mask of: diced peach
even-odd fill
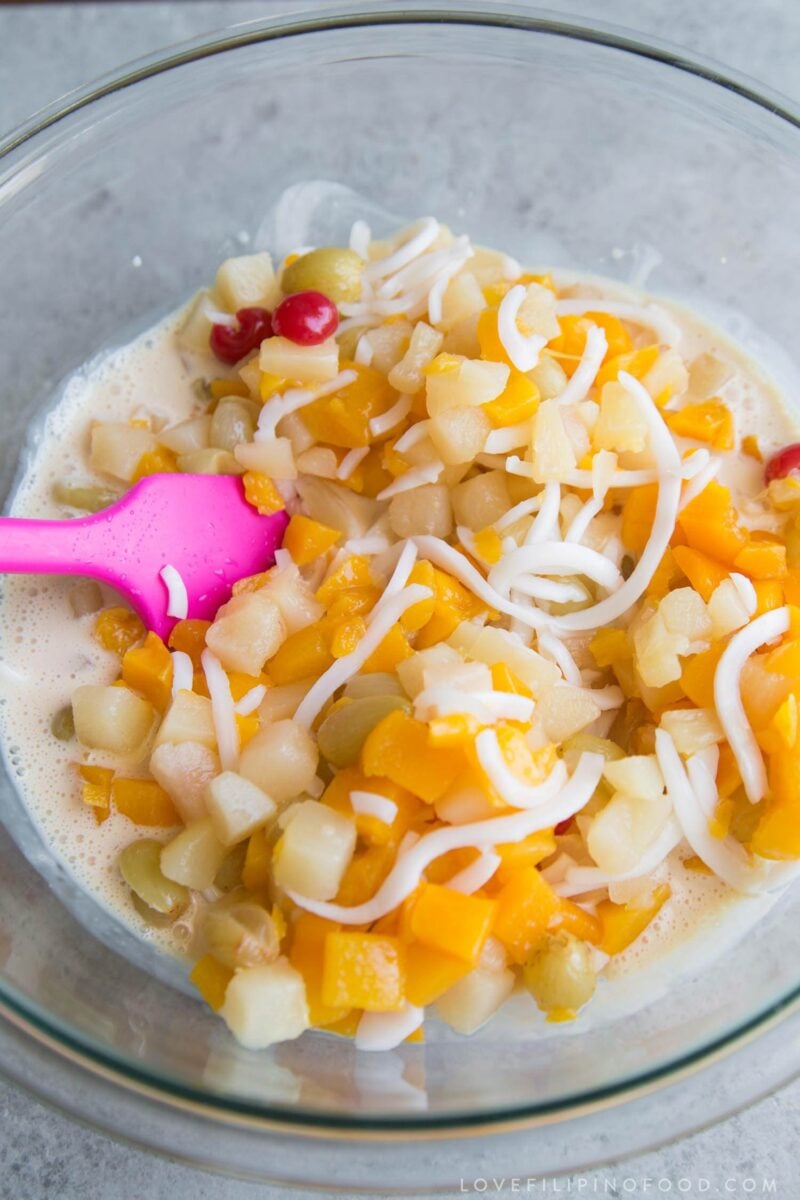
[[[333,1008],[359,1008],[369,1012],[396,1011],[403,1007],[405,982],[404,947],[398,938],[354,931],[334,931],[327,934],[325,940],[322,986],[322,1002]]]
[[[560,902],[550,886],[534,866],[522,868],[512,876],[497,895],[498,908],[493,932],[505,946],[511,958],[521,964],[547,930],[551,921],[560,910]]]
[[[481,897],[467,895],[443,886],[425,882],[415,895],[409,917],[410,932],[416,940],[432,949],[447,953],[471,966],[476,966],[486,939],[489,935],[497,909],[496,902]]]
[[[747,531],[740,526],[736,512],[732,505],[729,489],[712,480],[702,492],[691,501],[679,514],[679,525],[690,546],[725,564],[732,565],[749,540]]]
[[[122,678],[130,688],[142,694],[160,712],[165,711],[171,699],[173,668],[171,656],[161,639],[154,632],[148,632],[142,647],[131,647],[124,655],[122,662]]]
[[[362,750],[362,766],[366,775],[385,777],[432,804],[444,793],[464,767],[464,758],[458,751],[431,747],[428,741],[427,726],[399,710],[386,716],[369,734]]]
[[[624,905],[616,904],[609,900],[601,901],[596,908],[602,927],[602,937],[599,948],[611,956],[620,953],[625,949],[644,931],[670,897],[672,888],[667,884],[660,884],[654,890],[651,898],[644,906],[638,906],[631,903]]]
[[[681,571],[685,574],[693,588],[700,594],[704,601],[708,602],[716,588],[729,576],[729,568],[708,555],[688,546],[675,546],[672,551],[674,559]]]

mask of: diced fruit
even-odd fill
[[[125,423],[109,422],[98,422],[93,425],[91,432],[90,465],[94,470],[104,472],[129,483],[133,481],[140,461],[145,454],[155,451],[157,447],[157,439],[149,430],[136,427]]]
[[[183,822],[187,824],[206,815],[205,787],[220,771],[219,759],[212,750],[198,742],[184,741],[177,743],[164,742],[155,748],[150,759],[150,772],[161,786],[170,796]]]
[[[284,268],[281,279],[282,290],[287,294],[312,289],[320,291],[337,303],[358,301],[361,291],[361,277],[365,262],[353,251],[342,247],[321,247],[300,256]]]
[[[265,662],[277,652],[286,637],[286,627],[280,610],[265,588],[252,593],[235,596],[220,608],[214,621],[206,635],[207,644],[226,670],[242,672],[255,675],[259,674]]]
[[[395,711],[384,718],[368,735],[362,751],[362,765],[366,774],[383,776],[433,804],[447,789],[464,767],[464,759],[458,751],[434,748],[429,745],[426,724],[417,721],[402,711]]]
[[[447,465],[470,463],[482,452],[488,436],[492,429],[491,421],[482,408],[466,406],[449,408],[430,419],[429,435],[440,458]]]
[[[298,513],[291,517],[284,536],[283,544],[299,567],[312,562],[336,544],[341,538],[340,531],[313,520]]]
[[[189,902],[189,894],[185,887],[166,877],[161,870],[160,863],[162,844],[155,839],[147,838],[129,844],[119,855],[119,868],[124,880],[141,901],[156,912],[176,918]]]
[[[259,1050],[276,1043],[297,1038],[310,1025],[303,978],[285,959],[278,961],[237,971],[228,985],[220,1014],[239,1042],[248,1049]]]
[[[550,480],[562,481],[576,466],[576,454],[565,427],[563,411],[558,401],[553,399],[542,401],[533,418],[532,440],[534,477],[537,482],[544,483]]]
[[[751,850],[760,856],[774,860],[788,860],[800,858],[800,774],[797,747],[777,751],[769,756],[769,775],[770,795],[765,810],[751,839]]]
[[[614,789],[633,797],[652,802],[657,802],[664,791],[664,783],[655,755],[635,755],[607,761],[603,772],[605,777]]]
[[[330,298],[319,290],[300,290],[286,296],[275,309],[272,315],[272,328],[276,334],[298,345],[307,346],[319,345],[335,334],[338,327],[339,317],[336,306]]]
[[[233,975],[233,971],[218,961],[211,955],[207,954],[197,961],[189,974],[189,978],[200,993],[205,1002],[216,1012],[222,1007],[227,987]]]
[[[260,730],[247,744],[240,755],[239,773],[260,787],[280,805],[304,792],[311,785],[317,769],[318,753],[314,740],[305,728],[292,720],[280,720]]]
[[[713,639],[719,640],[748,623],[750,615],[739,590],[731,578],[726,578],[715,589],[708,603],[708,612],[711,619]]]
[[[433,883],[425,883],[410,902],[409,929],[415,939],[430,948],[450,955],[470,966],[476,966],[484,944],[490,932],[497,909],[496,902],[480,897],[467,895]]]
[[[600,401],[600,412],[592,433],[592,443],[596,450],[604,449],[620,453],[625,451],[640,452],[647,447],[647,421],[637,400],[618,382],[614,381],[605,384],[602,389]]]
[[[116,810],[136,824],[146,826],[170,827],[179,824],[179,816],[168,793],[153,780],[115,777],[111,786],[111,799]]]
[[[270,569],[263,578],[263,587],[267,594],[278,606],[288,634],[292,634],[312,624],[323,615],[323,607],[314,597],[310,587],[300,574],[295,564],[286,567]]]
[[[203,935],[210,952],[216,960],[233,969],[249,968],[274,961],[279,956],[280,946],[279,932],[273,918],[262,905],[246,900],[232,902],[227,898],[219,904],[208,910],[203,923]]]
[[[104,648],[121,655],[145,637],[145,628],[139,617],[128,609],[121,607],[110,607],[99,613],[94,626],[94,637]]]
[[[592,821],[586,840],[587,847],[592,858],[600,869],[613,875],[621,874],[635,867],[644,852],[652,843],[661,831],[670,814],[670,801],[660,793],[647,797],[633,796],[618,790]]]
[[[348,701],[341,707],[333,708],[317,730],[317,738],[321,756],[334,766],[341,768],[355,764],[358,760],[367,737],[374,727],[390,713],[399,709],[410,712],[409,702],[399,695],[374,695]]]
[[[315,346],[299,346],[283,337],[270,337],[261,343],[259,365],[262,371],[296,383],[306,384],[323,383],[334,379],[339,371],[339,351],[335,339],[331,338]]]
[[[120,755],[131,755],[142,748],[153,727],[155,714],[151,705],[125,687],[107,687],[99,685],[83,685],[75,690],[72,699],[73,716],[76,734],[81,743],[89,748],[107,750]]]
[[[316,801],[307,800],[292,808],[291,820],[275,850],[274,876],[277,886],[317,900],[330,900],[337,894],[341,881],[353,855],[356,841],[356,829],[353,820]]]
[[[456,522],[476,532],[493,524],[511,508],[511,499],[508,488],[507,478],[504,472],[492,470],[475,476],[457,485],[452,492],[452,503]]]
[[[242,307],[236,310],[236,327],[225,324],[214,324],[211,329],[209,340],[210,350],[223,362],[233,365],[258,348],[265,339],[269,338],[272,332],[272,325],[269,311],[262,307]]]
[[[657,484],[647,485],[630,489],[623,506],[621,532],[620,536],[626,549],[638,554],[642,553],[650,537],[652,531],[658,495]]]
[[[661,724],[671,735],[679,752],[684,755],[691,755],[722,741],[724,734],[713,709],[694,709],[678,710],[662,713]]]
[[[733,563],[734,568],[754,580],[783,579],[787,575],[786,554],[786,546],[777,540],[759,539],[758,534],[753,534],[749,543],[742,548],[736,556]]]
[[[687,546],[674,546],[673,551],[675,562],[687,577],[691,585],[707,604],[720,584],[728,578],[729,569],[706,554]]]
[[[481,405],[496,399],[505,389],[511,369],[502,362],[485,362],[450,354],[439,354],[429,365],[426,372],[426,398],[428,415],[433,417],[450,408]]]
[[[219,402],[210,420],[209,433],[210,446],[232,452],[241,444],[252,440],[254,429],[254,417],[252,401],[229,397]]]
[[[701,403],[689,404],[678,410],[664,414],[669,428],[677,435],[706,443],[718,450],[733,450],[735,443],[735,427],[732,413],[727,406],[718,401],[712,400]]]
[[[244,840],[257,829],[269,823],[277,813],[277,807],[272,798],[250,781],[230,770],[216,776],[208,785],[206,791],[206,806],[217,836],[226,846],[234,845]]]
[[[527,646],[515,635],[505,630],[464,622],[452,634],[449,641],[468,658],[485,663],[491,667],[503,663],[521,680],[535,697],[540,697],[562,677],[557,666]]]
[[[450,490],[445,484],[428,484],[400,493],[392,498],[389,505],[389,522],[392,530],[398,538],[406,538],[426,534],[445,539],[449,537],[453,530],[453,518],[450,494]]]
[[[612,956],[622,952],[644,931],[660,910],[672,893],[669,884],[659,884],[653,890],[650,898],[643,904],[631,902],[624,904],[616,904],[609,900],[601,901],[597,907],[597,913],[602,925],[602,938],[599,949]]]
[[[187,742],[196,742],[212,750],[216,748],[216,736],[210,701],[205,697],[182,689],[174,699],[159,728],[156,737],[156,747],[166,743],[173,744]]]
[[[200,669],[200,660],[202,652],[205,647],[205,637],[211,623],[207,621],[195,619],[177,621],[170,634],[168,642],[170,650],[178,650],[188,654],[191,659],[196,670]]]
[[[596,988],[596,976],[592,963],[591,949],[585,943],[566,933],[560,932],[555,934],[548,934],[534,950],[523,968],[523,978],[527,988],[542,1011],[555,1014],[565,1010],[573,1014],[590,1000]]]
[[[321,623],[317,623],[301,629],[290,635],[269,662],[269,676],[275,685],[281,685],[293,683],[300,679],[319,676],[333,663],[334,659],[330,644],[330,631]]]
[[[498,910],[494,926],[494,934],[504,945],[513,961],[522,963],[545,933],[551,920],[559,910],[559,899],[537,869],[528,865],[515,873],[497,894]]]
[[[341,931],[328,933],[325,942],[322,993],[322,1001],[331,1007],[358,1008],[368,1012],[383,1012],[396,1011],[403,1007],[405,977],[403,947],[398,938],[368,933]]]
[[[419,321],[415,326],[407,349],[403,357],[388,373],[388,379],[391,386],[401,393],[412,395],[422,390],[425,385],[425,369],[439,352],[442,345],[443,335],[429,326],[423,321]]]
[[[507,999],[513,989],[515,981],[514,972],[506,967],[495,971],[479,966],[454,984],[438,1000],[436,1006],[439,1017],[453,1029],[462,1034],[471,1034],[487,1022]]]
[[[313,401],[301,410],[302,421],[317,440],[334,446],[350,449],[369,446],[373,440],[370,424],[372,419],[381,415],[393,406],[398,396],[380,373],[371,367],[347,363],[347,369],[355,372],[356,378],[337,392]]]
[[[440,998],[455,982],[463,977],[470,969],[469,965],[461,959],[417,942],[411,942],[406,946],[405,955],[406,977],[406,995],[409,1003],[423,1007],[430,1005]]]
[[[163,847],[160,861],[162,871],[167,878],[191,888],[202,891],[210,887],[227,853],[227,848],[217,837],[211,817],[206,817],[187,826],[171,841]]]
[[[562,687],[553,687],[544,694],[537,707],[537,717],[541,721],[546,737],[552,742],[560,742],[585,728],[598,718],[601,711],[595,700],[584,689],[572,687],[566,684]]]
[[[191,453],[197,450],[208,448],[211,419],[209,415],[204,414],[178,423],[163,430],[159,435],[160,442],[177,455],[183,455]]]
[[[231,453],[220,449],[209,448],[195,451],[178,457],[177,466],[180,472],[191,474],[226,475],[240,475],[244,472],[242,467]]]
[[[140,693],[158,710],[163,712],[170,702],[173,670],[172,659],[165,645],[156,634],[148,632],[143,646],[130,648],[125,654],[122,661],[122,679],[132,690]]]
[[[712,480],[704,490],[683,508],[678,519],[679,525],[690,547],[700,551],[720,562],[732,566],[737,556],[748,542],[747,532],[739,525],[737,515],[732,505],[729,490]]]
[[[279,301],[280,293],[270,255],[266,251],[255,254],[229,258],[221,263],[216,274],[214,286],[215,297],[226,310],[233,313],[246,306],[262,306],[270,310]]]

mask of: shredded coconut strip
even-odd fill
[[[468,824],[443,827],[425,835],[398,857],[391,871],[377,892],[369,901],[350,907],[314,900],[288,891],[289,898],[300,907],[317,915],[347,925],[370,923],[381,918],[403,901],[416,888],[423,872],[433,861],[452,850],[468,847],[483,849],[497,845],[520,841],[529,835],[550,828],[581,810],[593,794],[599,782],[605,760],[599,754],[583,753],[573,774],[556,798],[542,804],[536,808]]]
[[[620,383],[631,396],[638,401],[649,428],[651,452],[656,461],[659,478],[658,496],[653,526],[644,550],[631,574],[614,593],[598,603],[585,609],[549,619],[556,629],[574,631],[593,629],[610,624],[624,614],[641,596],[649,584],[673,535],[680,497],[682,464],[672,437],[649,394],[642,384],[626,372],[620,371],[618,378]]]
[[[581,672],[563,641],[550,631],[544,629],[539,631],[537,635],[538,649],[541,654],[555,663],[561,671],[567,683],[577,687],[582,687],[583,683]]]
[[[220,759],[223,770],[230,770],[234,768],[239,754],[239,734],[235,719],[235,709],[228,678],[219,661],[209,649],[204,649],[201,655],[201,663],[205,674],[212,706],[212,714]]]
[[[580,362],[562,392],[558,397],[558,402],[563,405],[578,403],[584,400],[594,383],[608,347],[605,331],[599,326],[592,323],[587,331],[584,350]]]
[[[664,827],[644,853],[634,867],[623,873],[612,875],[596,867],[585,867],[577,866],[566,869],[563,881],[553,884],[553,889],[559,896],[568,897],[578,895],[621,882],[651,875],[683,839],[683,831],[674,817],[670,816]]]
[[[369,333],[365,333],[359,338],[353,358],[353,361],[360,365],[370,366],[373,358],[374,352],[369,336]]]
[[[185,619],[188,615],[188,593],[184,580],[176,568],[171,564],[166,564],[159,573],[160,577],[166,586],[168,595],[167,610],[167,616],[179,619]]]
[[[487,437],[484,447],[484,452],[490,454],[504,454],[516,449],[530,444],[532,436],[532,422],[530,418],[516,424],[492,430]]]
[[[555,301],[557,315],[581,315],[587,312],[600,312],[616,316],[623,320],[652,329],[666,345],[676,346],[681,340],[681,330],[675,321],[661,308],[654,305],[640,306],[624,302],[604,301],[597,297],[574,297]]]
[[[542,783],[534,785],[525,784],[508,766],[494,730],[488,729],[480,731],[475,740],[475,748],[479,763],[492,785],[507,805],[516,808],[537,808],[557,795],[567,780],[567,771],[564,763],[559,760],[549,775]]]
[[[389,432],[407,416],[411,409],[412,401],[411,396],[405,395],[398,398],[397,402],[386,412],[370,419],[369,424],[370,435],[374,438],[381,437]]]
[[[734,585],[740,598],[746,609],[749,617],[753,616],[758,605],[757,594],[753,584],[749,578],[738,572],[731,572],[730,579]]]
[[[173,666],[172,697],[176,697],[179,691],[184,690],[189,691],[193,690],[194,668],[190,657],[185,651],[172,651],[171,655]]]
[[[417,535],[413,540],[421,554],[437,566],[453,575],[478,598],[490,607],[518,620],[527,627],[539,628],[553,619],[532,608],[526,608],[505,598],[493,588],[467,560],[463,555],[441,539],[430,535]]]
[[[350,793],[351,807],[355,813],[374,817],[388,825],[392,824],[398,814],[398,806],[394,801],[377,793],[360,790],[355,790]]]
[[[732,636],[718,663],[714,678],[714,698],[717,714],[737,763],[748,799],[754,804],[763,798],[767,790],[767,776],[761,752],[745,712],[741,696],[741,671],[748,658],[763,645],[783,635],[790,627],[789,607],[783,607],[763,614]]]
[[[737,891],[752,893],[763,890],[765,872],[733,838],[716,839],[709,830],[708,816],[695,789],[698,785],[703,789],[709,788],[716,797],[716,784],[707,771],[697,765],[696,756],[693,768],[694,787],[670,734],[659,727],[655,733],[656,754],[677,819],[691,848],[716,875]],[[713,807],[714,797],[708,796],[705,803]]]
[[[342,480],[346,480],[350,478],[357,467],[361,462],[369,453],[369,447],[361,447],[349,451],[344,456],[338,466],[336,472],[337,479]]]
[[[544,492],[529,499],[521,501],[506,512],[494,525],[495,530],[498,534],[518,521],[540,509],[544,498]]]
[[[261,684],[255,686],[245,693],[235,705],[235,713],[239,715],[249,715],[257,709],[266,695],[267,689],[265,685]]]
[[[365,269],[364,275],[368,281],[373,282],[384,278],[398,271],[408,263],[428,249],[437,236],[440,228],[438,221],[432,217],[424,217],[413,223],[400,233],[400,237],[407,235],[398,248],[390,255],[371,261]]]
[[[407,491],[412,490],[422,485],[435,483],[445,466],[439,459],[431,463],[412,468],[401,475],[391,484],[378,493],[376,499],[385,500]]]
[[[399,593],[406,585],[417,559],[417,546],[411,541],[406,541],[403,545],[398,556],[393,572],[384,590],[382,599],[384,600]]]
[[[508,595],[510,588],[517,585],[517,577],[526,574],[584,575],[605,588],[618,588],[624,580],[615,564],[603,555],[588,547],[572,543],[549,541],[543,541],[533,545],[527,544],[504,556],[491,570],[488,577],[489,583],[502,595]]]
[[[349,241],[349,247],[364,260],[368,259],[370,240],[371,242],[371,231],[369,225],[361,219],[358,219],[352,224]]]
[[[591,498],[578,511],[569,526],[564,539],[567,543],[580,544],[586,533],[591,522],[603,508],[603,499]]]
[[[683,510],[692,500],[696,498],[717,475],[722,465],[722,459],[718,457],[712,459],[689,479],[682,489],[679,511]]]
[[[502,860],[494,851],[484,851],[475,861],[447,881],[445,887],[469,896],[487,883],[494,875]]]
[[[541,505],[538,513],[526,534],[524,541],[528,546],[550,540],[558,535],[561,498],[561,487],[559,483],[551,480],[546,483],[543,490]]]
[[[301,389],[290,389],[281,395],[271,397],[264,405],[259,416],[257,428],[252,439],[257,442],[270,440],[275,434],[276,428],[282,418],[306,406],[315,400],[334,393],[357,379],[357,373],[352,370],[345,370],[320,387]]]
[[[423,420],[417,422],[401,435],[394,444],[394,448],[399,454],[403,453],[425,437],[428,431],[428,420]]]
[[[416,696],[414,702],[415,714],[418,719],[428,720],[433,716],[441,717],[456,714],[471,714],[487,725],[501,719],[520,721],[530,721],[534,708],[534,701],[527,697],[506,692],[488,691],[465,692],[456,687],[439,684],[425,689]]]
[[[537,365],[541,351],[546,344],[547,339],[537,334],[527,335],[523,334],[517,325],[517,315],[526,295],[527,288],[520,283],[509,289],[501,301],[497,315],[497,325],[498,337],[513,366],[518,370],[524,372],[531,370]]]
[[[385,594],[372,611],[370,623],[355,650],[339,659],[320,676],[306,694],[296,711],[294,720],[309,728],[327,701],[356,673],[361,669],[368,658],[375,651],[392,627],[411,606],[431,596],[431,589],[415,583],[387,599]]]
[[[519,595],[555,603],[583,603],[589,598],[587,591],[579,584],[572,583],[533,576],[515,579],[514,586],[511,590],[511,596]]]

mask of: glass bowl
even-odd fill
[[[529,264],[595,272],[686,300],[752,346],[784,346],[786,359],[771,350],[772,371],[789,379],[796,346],[800,140],[797,117],[783,101],[660,46],[645,46],[610,30],[553,20],[531,9],[405,6],[396,13],[379,4],[241,26],[138,64],[46,110],[5,142],[0,163],[0,253],[6,302],[0,341],[4,402],[0,412],[0,487],[9,495],[31,416],[72,369],[178,304],[209,277],[220,259],[252,243],[268,210],[292,187],[269,226],[273,238],[289,240],[312,217],[316,229],[342,233],[358,193],[372,210],[412,216],[428,212]],[[719,1088],[696,1109],[670,1103],[648,1125],[644,1094],[663,1084],[672,1096],[687,1072],[796,1008],[800,991],[800,889],[782,899],[751,934],[686,977],[663,976],[648,1005],[615,1020],[578,1022],[567,1035],[543,1037],[530,1025],[498,1019],[469,1041],[433,1027],[427,1043],[380,1056],[357,1054],[349,1041],[315,1033],[258,1055],[241,1050],[185,985],[184,973],[127,935],[85,897],[43,844],[15,792],[9,772],[0,785],[0,1012],[0,1065],[14,1078],[117,1134],[224,1169],[271,1178],[346,1186],[457,1181],[460,1173],[436,1149],[412,1154],[407,1142],[496,1132],[489,1151],[520,1128],[545,1165],[564,1170],[686,1131],[800,1068],[797,1037],[770,1034],[775,1057],[721,1098]],[[589,1113],[636,1100],[637,1120],[606,1120],[618,1132],[592,1144],[575,1131]],[[357,1174],[355,1146],[367,1165]]]

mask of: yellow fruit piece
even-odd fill
[[[749,845],[753,852],[768,859],[781,860],[800,858],[800,757],[795,746],[790,750],[784,749],[770,755],[768,769],[770,792],[766,807]]]
[[[301,514],[293,514],[284,535],[283,545],[298,566],[304,566],[312,562],[336,544],[343,537],[340,531],[309,518]]]
[[[485,606],[467,589],[451,576],[434,567],[434,585],[435,591],[433,613],[429,621],[420,629],[416,641],[416,650],[427,648],[447,638],[461,622],[486,611]]]
[[[666,424],[676,435],[703,442],[718,450],[732,450],[735,445],[735,429],[733,416],[729,408],[719,400],[713,399],[699,403],[686,405],[679,410],[665,413]]]
[[[129,609],[121,607],[108,608],[101,611],[95,620],[94,631],[95,640],[106,649],[121,655],[145,637],[145,628],[139,617]]]
[[[728,797],[741,786],[742,782],[737,761],[728,743],[724,742],[720,747],[719,760],[717,769],[716,780],[718,792],[721,797]]]
[[[757,604],[755,616],[759,616],[766,612],[771,611],[782,606],[784,602],[793,603],[800,599],[800,590],[794,591],[794,581],[787,577],[786,583],[782,586],[781,582],[777,580],[754,580],[753,584],[756,594]]]
[[[416,892],[409,913],[409,928],[413,937],[422,944],[458,959],[470,966],[476,965],[485,942],[490,932],[498,908],[495,901],[472,895],[467,895],[443,886],[426,882]]]
[[[160,712],[165,711],[171,700],[171,692],[173,673],[172,659],[169,651],[162,641],[155,633],[149,632],[142,646],[127,650],[122,661],[122,680],[133,690],[141,694]]]
[[[248,840],[242,872],[242,883],[248,891],[257,892],[267,886],[270,880],[272,859],[272,850],[264,827],[251,834]]]
[[[786,551],[785,545],[777,541],[757,539],[754,534],[748,543],[738,552],[733,561],[734,569],[746,575],[753,580],[768,580],[784,578],[787,574]]]
[[[586,334],[590,325],[594,324],[603,328],[607,339],[607,349],[604,359],[604,363],[630,352],[633,348],[631,337],[620,320],[610,314],[598,312],[588,312],[584,314],[563,316],[559,320],[562,334],[548,343],[547,351],[557,357],[567,374],[571,376],[581,357],[585,348]]]
[[[205,1002],[215,1011],[219,1011],[224,1002],[227,988],[230,981],[234,974],[233,970],[218,961],[211,954],[206,954],[195,963],[189,975],[190,980],[200,993]]]
[[[428,560],[420,560],[415,563],[408,580],[408,584],[418,584],[428,587],[432,594],[429,598],[424,599],[411,606],[403,615],[400,622],[403,628],[409,632],[415,632],[422,628],[434,615],[436,600],[436,587],[435,568]]]
[[[696,855],[693,855],[683,861],[683,866],[686,870],[707,875],[712,875],[713,873],[709,867]]]
[[[381,454],[381,464],[382,470],[388,474],[392,479],[398,478],[409,470],[410,465],[394,448],[393,443],[387,442],[383,446]]]
[[[366,632],[367,627],[364,619],[360,614],[347,618],[334,626],[330,642],[330,647],[333,657],[338,659],[347,655],[354,651]]]
[[[395,859],[395,850],[391,844],[375,844],[362,851],[357,852],[346,870],[336,897],[337,903],[349,906],[359,904],[371,898],[385,879]]]
[[[506,663],[496,663],[491,667],[492,683],[493,689],[531,698],[532,694],[526,686],[510,669]]]
[[[517,963],[522,963],[548,929],[551,921],[559,911],[561,902],[535,866],[526,866],[514,873],[496,896],[498,907],[493,932],[505,946],[511,958]]]
[[[506,883],[522,868],[534,867],[555,852],[556,848],[555,836],[552,830],[543,830],[529,835],[519,842],[498,845],[494,848],[502,860],[492,880],[502,885]]]
[[[495,427],[507,427],[532,418],[540,404],[540,393],[537,385],[524,374],[512,367],[510,375],[504,391],[494,400],[486,403],[481,407]]]
[[[658,492],[657,484],[647,484],[629,490],[623,507],[621,531],[621,539],[626,549],[638,554],[642,553],[650,537],[654,521]]]
[[[370,430],[370,421],[388,410],[396,402],[396,395],[384,375],[372,368],[350,362],[341,363],[341,370],[354,370],[357,374],[357,378],[334,394],[315,400],[300,411],[303,422],[316,440],[337,447],[352,449],[369,446],[373,440]]]
[[[413,651],[399,622],[392,627],[379,645],[367,659],[362,668],[362,673],[393,672],[398,664],[412,655]]]
[[[339,1023],[347,1018],[350,1012],[349,1005],[332,1006],[324,1003],[322,997],[322,985],[325,944],[328,934],[336,932],[342,927],[338,924],[309,913],[302,913],[292,925],[292,937],[289,959],[292,965],[304,978],[311,1025],[324,1027]]]
[[[273,684],[280,685],[322,674],[335,661],[331,652],[328,631],[321,622],[317,622],[290,635],[268,663],[268,674]]]
[[[680,583],[682,573],[676,562],[673,550],[668,547],[661,559],[646,590],[646,596],[651,600],[659,600]]]
[[[243,715],[241,714],[235,714],[235,720],[239,739],[240,747],[243,748],[260,729],[260,720],[256,714]]]
[[[358,767],[347,767],[337,772],[321,797],[321,802],[347,816],[354,816],[359,837],[371,845],[396,845],[423,809],[418,798],[386,778],[367,777]],[[353,791],[364,791],[376,793],[394,802],[397,807],[397,814],[391,824],[365,813],[353,813],[350,795]]]
[[[741,442],[741,449],[742,453],[754,459],[759,462],[763,462],[763,456],[759,447],[758,438],[754,435],[746,435]]]
[[[230,396],[237,396],[245,398],[249,397],[249,390],[243,380],[239,379],[232,379],[219,378],[209,381],[209,389],[212,399],[217,400]]]
[[[371,574],[368,557],[363,556],[351,556],[334,571],[328,577],[316,592],[316,598],[324,607],[328,608],[343,590],[355,588],[361,589],[373,587],[375,582]]]
[[[681,685],[687,697],[699,708],[714,708],[714,677],[719,660],[725,647],[723,642],[712,646],[707,650],[684,659],[682,664]]]
[[[386,717],[371,731],[362,749],[362,769],[367,776],[383,776],[429,803],[433,803],[445,792],[465,766],[464,756],[456,750],[430,747],[426,725],[397,710]]]
[[[83,764],[78,767],[79,774],[83,782],[82,793],[82,802],[93,809],[97,824],[103,823],[110,816],[111,790],[114,772],[110,769],[91,765]]]
[[[176,455],[166,447],[160,446],[154,450],[146,452],[139,461],[133,476],[132,483],[136,483],[143,478],[160,473],[176,473],[178,469]]]
[[[261,685],[266,684],[267,680],[265,675],[253,676],[245,673],[233,671],[228,673],[228,681],[232,697],[236,703],[255,687]]]
[[[198,619],[179,620],[169,635],[168,643],[170,650],[178,650],[188,654],[196,670],[200,668],[200,657],[205,646],[205,636],[212,622]]]
[[[619,371],[624,371],[640,380],[655,364],[661,351],[657,343],[607,359],[596,376],[595,386],[599,393],[607,382],[617,381]]]
[[[431,718],[428,723],[428,740],[430,745],[434,747],[470,747],[481,727],[480,722],[472,714],[450,714],[446,716]]]
[[[417,942],[412,942],[406,946],[405,954],[406,976],[406,995],[409,1002],[414,1005],[425,1007],[433,1003],[447,990],[470,970],[469,964],[453,956]]]
[[[612,627],[607,627],[597,631],[589,644],[589,648],[599,668],[613,667],[618,661],[632,658],[632,649],[625,630]]]
[[[117,811],[128,818],[137,825],[169,827],[180,824],[180,819],[168,794],[154,780],[116,777],[111,784],[111,799]]]
[[[602,938],[600,942],[600,949],[612,956],[624,950],[644,931],[670,897],[671,891],[669,884],[660,884],[654,890],[651,899],[645,906],[637,907],[631,904],[623,905],[615,904],[609,900],[601,901],[596,908],[602,927]]]
[[[474,537],[475,550],[479,557],[486,562],[493,565],[499,561],[502,554],[502,542],[494,527],[488,527],[476,533]]]
[[[525,785],[536,785],[542,782],[551,772],[555,766],[557,757],[554,745],[548,744],[535,750],[531,749],[522,731],[514,725],[500,722],[496,725],[495,730],[497,741],[506,764],[510,771]]]
[[[716,587],[729,576],[729,568],[702,552],[687,546],[674,546],[673,551],[674,560],[691,585],[701,596],[704,601],[708,602]]]
[[[282,377],[269,372],[261,371],[259,381],[259,396],[263,404],[278,392],[282,391],[285,386],[287,381]]]
[[[602,926],[598,917],[585,911],[579,905],[568,899],[562,898],[559,910],[552,922],[553,928],[565,930],[584,941],[599,945],[602,937]]]
[[[284,506],[283,498],[273,482],[268,476],[258,472],[246,471],[242,478],[246,500],[263,515],[270,515],[283,510]]]
[[[369,1012],[383,1012],[396,1011],[403,1007],[405,982],[404,947],[398,938],[359,932],[332,931],[325,936],[321,995],[323,1003],[331,1007],[359,1008]]]
[[[680,513],[678,522],[689,546],[722,563],[732,566],[737,556],[749,542],[748,534],[739,524],[736,512],[732,504],[729,489],[712,480],[701,493],[692,500]]]

